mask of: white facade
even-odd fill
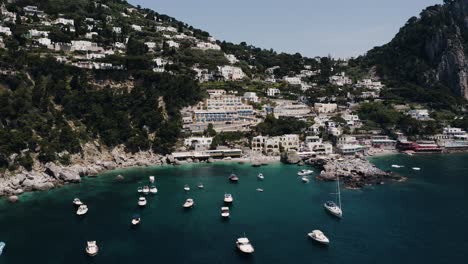
[[[277,100],[277,106],[275,107],[273,111],[276,118],[283,117],[303,117],[311,113],[311,110],[309,106],[300,102],[292,101],[286,101],[288,100],[281,101]]]
[[[346,76],[344,72],[340,73],[342,74],[339,74],[329,77],[329,81],[331,84],[339,86],[350,85],[352,84],[352,80],[348,77]]]
[[[430,118],[429,111],[426,109],[420,109],[416,110],[412,110],[408,111],[408,115],[417,120],[424,121],[430,120]]]
[[[9,27],[6,27],[0,26],[0,34],[2,34],[2,33],[6,35],[7,36],[11,36],[12,32],[11,34],[11,31]]]
[[[282,135],[284,136],[273,137],[259,136],[252,138],[251,147],[253,152],[261,152],[270,155],[278,155],[282,149],[284,151],[291,151],[293,150],[298,151],[300,146],[299,136],[294,134]]]
[[[150,49],[153,49],[158,45],[154,42],[145,42],[144,44]]]
[[[54,24],[56,24],[69,25],[74,26],[74,20],[72,19],[61,18],[57,18],[54,22]]]
[[[280,137],[280,145],[283,149],[285,151],[291,151],[293,150],[298,151],[299,149],[300,142],[299,137],[299,135],[293,134],[287,134]]]
[[[176,28],[168,26],[169,27],[161,26],[157,26],[156,29],[158,31],[166,32],[170,32],[177,33],[178,30]]]
[[[284,78],[283,76],[283,81],[284,81],[292,85],[301,85],[302,81],[301,82],[301,78],[297,77],[291,77],[285,76]]]
[[[337,111],[337,104],[333,103],[327,103],[329,104],[321,103],[315,103],[314,106],[314,110],[318,113],[333,113]]]
[[[193,148],[195,150],[204,150],[209,149],[213,140],[213,137],[191,137],[184,140],[184,145],[187,147]]]
[[[196,48],[203,50],[221,50],[221,47],[218,45],[213,43],[207,42],[199,42],[196,44]]]
[[[257,103],[259,102],[259,98],[256,94],[255,92],[248,92],[244,93],[244,96],[243,96],[245,100],[252,102]]]
[[[371,79],[362,79],[364,80],[359,80],[356,85],[356,87],[368,88],[369,89],[379,90],[383,88],[384,86],[381,82],[375,81],[374,81]]]
[[[225,54],[226,59],[228,60],[230,64],[234,64],[238,62],[239,61],[234,55],[230,54]]]
[[[113,27],[112,31],[117,34],[121,34],[122,32],[122,31],[121,27]]]
[[[29,31],[29,35],[32,37],[48,37],[49,32],[47,31],[41,31],[34,29],[30,29]]]
[[[226,80],[240,80],[244,78],[245,76],[241,68],[232,66],[218,66],[218,70],[224,78]]]
[[[165,42],[167,43],[166,44],[171,48],[179,48],[180,46],[180,44],[174,41],[170,40],[169,40]]]
[[[71,51],[100,51],[104,50],[102,48],[98,46],[98,44],[93,42],[80,40],[75,40],[71,41]]]
[[[348,126],[355,127],[359,127],[363,124],[362,123],[358,115],[350,114],[343,114],[342,117],[346,122]]]
[[[47,47],[51,45],[52,43],[51,39],[47,38],[40,38],[36,40],[40,45],[47,46]]]
[[[267,91],[267,96],[272,97],[274,97],[280,94],[280,90],[276,88],[268,88]]]

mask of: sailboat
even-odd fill
[[[340,192],[339,177],[337,177],[337,191],[338,201],[338,205],[333,201],[328,201],[325,203],[324,204],[324,208],[331,214],[339,218],[342,218],[341,196]]]

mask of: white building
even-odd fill
[[[226,94],[226,91],[221,89],[208,89],[207,92],[210,96],[210,97],[214,97],[221,96]]]
[[[234,55],[230,54],[226,54],[224,55],[227,60],[228,60],[230,64],[234,64],[238,62],[239,61]]]
[[[209,149],[213,140],[213,138],[211,137],[191,137],[184,140],[184,144],[185,146],[195,150],[205,150]]]
[[[176,30],[178,29],[170,26],[167,27],[163,26],[157,26],[156,29],[157,31],[166,32],[170,32],[177,33],[178,30]]]
[[[32,37],[48,37],[49,32],[47,31],[41,31],[34,29],[30,29],[29,31],[29,35]]]
[[[23,9],[26,15],[30,16],[37,15],[39,17],[43,17],[44,15],[44,11],[39,10],[37,6],[25,6]]]
[[[280,94],[280,90],[276,88],[268,88],[267,91],[267,96],[272,97],[274,97]]]
[[[101,51],[104,49],[100,47],[99,47],[97,43],[88,41],[78,40],[72,40],[71,43],[71,51]]]
[[[342,74],[339,74],[329,77],[329,81],[331,84],[339,86],[350,85],[352,84],[352,80],[348,77],[346,76],[344,72],[340,73]]]
[[[430,112],[426,109],[419,109],[415,110],[409,110],[407,114],[413,118],[420,121],[426,121],[431,119],[429,113]]]
[[[245,92],[243,98],[248,101],[252,102],[257,103],[259,102],[259,98],[256,94],[255,92]]]
[[[218,70],[225,80],[240,80],[244,78],[245,76],[245,75],[240,67],[229,66],[227,65],[225,66],[218,66]]]
[[[284,81],[292,85],[301,85],[302,82],[300,77],[292,77],[285,76],[283,77],[283,81]]]
[[[94,35],[95,36],[98,36],[98,33],[96,32],[89,32],[85,34],[85,38],[88,39],[92,39]]]
[[[285,151],[291,151],[293,150],[298,152],[300,143],[299,135],[293,134],[287,134],[280,137],[280,145],[284,152]]]
[[[131,27],[133,30],[138,31],[142,31],[142,26],[137,25],[133,24],[132,23]]]
[[[74,26],[74,20],[72,19],[61,18],[57,18],[54,22],[54,24],[59,25],[57,24],[65,25],[69,25]]]
[[[122,32],[122,28],[120,27],[113,27],[112,31],[117,34],[121,34]]]
[[[362,123],[358,115],[350,114],[343,114],[342,117],[346,122],[348,126],[353,127],[357,127],[357,128],[362,126]]]
[[[381,82],[375,81],[374,81],[371,79],[362,79],[364,80],[359,80],[356,85],[356,87],[361,88],[365,88],[369,89],[378,90],[382,89],[384,86]]]
[[[51,39],[47,38],[40,38],[36,40],[39,44],[47,47],[51,45],[52,43]]]
[[[315,113],[316,112],[320,114],[321,113],[333,113],[337,111],[337,104],[335,103],[315,103],[314,106]]]
[[[218,45],[214,43],[206,42],[199,42],[196,44],[196,48],[198,49],[205,50],[221,50],[221,47]]]
[[[0,34],[5,34],[7,36],[11,36],[12,32],[11,34],[11,31],[9,27],[6,27],[0,26]]]
[[[154,42],[146,42],[144,43],[149,49],[153,49],[156,48],[157,44]]]
[[[179,48],[180,46],[180,44],[174,41],[170,40],[166,41],[166,43],[169,47],[170,48]]]
[[[284,117],[293,117],[302,118],[307,115],[308,115],[312,112],[311,111],[310,107],[303,103],[295,101],[285,100],[280,100],[276,101],[277,105],[273,110],[275,118]]]

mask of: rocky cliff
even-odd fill
[[[426,8],[418,18],[413,16],[399,32],[391,42],[381,47],[377,47],[368,52],[364,60],[371,66],[377,66],[378,72],[385,80],[400,84],[414,84],[429,89],[450,91],[455,95],[468,99],[468,0],[446,0],[444,5],[437,5]]]

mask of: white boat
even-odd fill
[[[299,176],[304,176],[312,174],[313,172],[312,170],[308,170],[304,169],[300,171],[297,173]]]
[[[89,256],[96,256],[98,254],[99,248],[97,245],[96,241],[87,241],[86,252]]]
[[[402,168],[405,166],[401,165],[392,164],[391,167],[394,168]]]
[[[143,188],[143,192],[142,190],[143,194],[147,195],[145,194],[149,194],[150,190],[149,186],[144,186]]]
[[[230,175],[229,180],[232,182],[238,182],[239,180],[238,176],[237,175],[233,173],[233,174]]]
[[[0,241],[0,257],[2,254],[3,250],[6,245],[5,243]]]
[[[221,216],[225,218],[229,217],[230,216],[229,207],[221,207]]]
[[[324,203],[324,208],[331,214],[339,218],[342,218],[343,212],[342,214],[341,200],[341,196],[339,182],[339,177],[337,177],[337,190],[338,204],[332,201],[328,201]]]
[[[422,169],[418,167],[417,167],[413,167],[412,169],[416,171],[418,171]]]
[[[227,193],[225,193],[224,198],[224,202],[228,203],[232,203],[233,202],[233,198],[231,194]]]
[[[249,240],[247,237],[240,237],[242,238],[238,238],[236,242],[237,248],[242,252],[248,254],[250,254],[254,252],[254,249]]]
[[[185,191],[189,191],[190,189],[189,185],[185,185],[184,188]]]
[[[142,193],[143,192],[143,188],[142,187],[138,187],[137,191],[139,192],[137,193]]]
[[[261,188],[260,188],[255,189],[259,192],[263,192],[264,190]]]
[[[134,215],[131,222],[134,226],[139,224],[141,222],[141,218],[140,215]]]
[[[142,207],[145,206],[146,206],[147,202],[146,198],[144,197],[140,197],[139,196],[138,205]]]
[[[189,208],[193,207],[194,203],[194,200],[192,198],[188,198],[184,204],[183,205],[184,208]]]
[[[259,173],[257,177],[258,179],[263,180],[264,179],[264,175],[261,173]]]
[[[196,186],[200,189],[203,189],[204,187],[205,186],[201,183],[200,183]]]
[[[150,189],[150,193],[152,194],[156,194],[158,192],[158,188],[157,190],[156,186],[151,186]]]
[[[73,203],[74,205],[79,206],[83,204],[79,198],[74,198]]]
[[[80,215],[85,215],[88,211],[88,207],[85,205],[83,204],[79,206],[77,211],[76,214],[82,216]]]
[[[154,183],[155,179],[155,177],[153,176],[149,176],[149,181],[151,184]]]
[[[322,244],[328,245],[329,243],[329,239],[324,235],[322,231],[318,230],[313,230],[312,232],[308,233],[308,236],[318,242]]]
[[[308,177],[307,176],[303,176],[302,178],[301,176],[301,180],[305,183],[308,183],[310,181]]]

